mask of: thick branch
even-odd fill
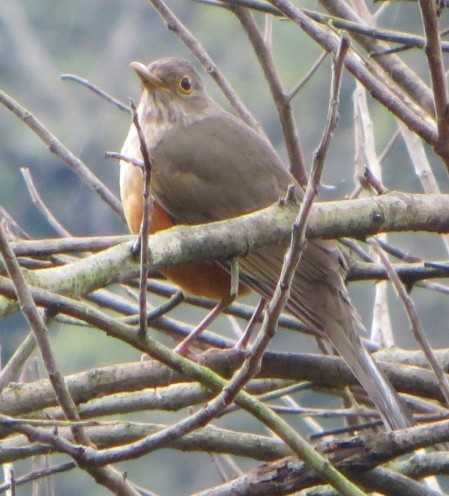
[[[299,206],[294,204],[277,204],[263,210],[235,219],[198,226],[180,226],[150,237],[149,241],[150,259],[150,270],[159,270],[160,268],[198,260],[226,259],[237,256],[243,256],[249,251],[271,244],[287,243]],[[326,238],[351,237],[363,238],[380,232],[405,231],[449,232],[449,195],[414,195],[399,193],[393,193],[375,198],[321,203],[313,206],[309,219],[306,237],[313,238],[322,237]],[[27,272],[29,284],[59,293],[80,295],[119,281],[126,275],[138,268],[137,261],[133,259],[130,243],[126,243],[60,267]],[[0,298],[0,316],[10,313],[16,308],[11,301]]]
[[[344,472],[352,473],[360,483],[364,484],[363,473],[404,453],[413,451],[422,446],[431,446],[437,439],[447,439],[447,420],[437,423],[394,432],[377,434],[367,439],[355,438],[349,441],[334,441],[317,446],[318,451],[326,454],[334,465]],[[221,486],[197,494],[197,496],[224,496],[232,494],[249,494],[248,490],[251,486],[251,495],[266,496],[273,494],[272,486],[276,484],[276,495],[286,495],[323,482],[312,470],[303,463],[291,457],[282,460],[264,465],[248,473]],[[376,489],[376,481],[373,479],[365,485],[371,489]],[[231,484],[233,492],[229,492]]]
[[[183,438],[171,444],[170,448],[189,452],[198,451],[204,451],[220,453],[227,453],[237,456],[249,457],[258,460],[273,460],[292,453],[279,441],[268,437],[220,429],[215,427],[201,429],[194,433],[188,434]],[[157,432],[166,425],[143,423],[117,423],[113,425],[86,426],[86,430],[94,443],[101,448],[123,444],[139,440],[150,432]],[[31,444],[24,436],[16,436],[0,443],[0,463],[5,463],[57,451],[54,447],[39,443]],[[70,432],[63,424],[58,426],[58,436],[63,438],[70,439]]]
[[[209,392],[195,394],[192,390],[188,398],[177,392],[176,400],[168,401],[169,389],[164,389],[169,383],[172,387],[180,382],[185,383],[189,378],[153,360],[145,361],[100,368],[67,376],[65,381],[72,397],[77,404],[84,404],[93,399],[121,393],[131,393],[135,391],[151,391],[160,399],[159,409],[174,411],[203,402],[209,397]],[[305,354],[287,354],[267,352],[264,356],[258,377],[296,381],[310,381],[319,388],[330,388],[340,390],[349,385],[357,385],[356,379],[340,357]],[[401,350],[395,350],[392,357],[388,355],[388,351],[381,352],[382,361],[379,365],[397,390],[413,395],[438,400],[442,399],[435,377],[430,370],[416,366],[414,362],[410,365],[401,365]],[[22,415],[58,406],[48,378],[30,383],[17,384],[0,392],[0,410],[2,414],[14,416]],[[204,355],[205,365],[224,377],[230,377],[243,361],[241,353],[230,351],[225,353]],[[437,355],[445,369],[449,367],[448,350],[438,350]],[[80,406],[81,418],[90,418],[91,413],[88,405]],[[127,412],[139,411],[140,407],[132,404],[131,399],[129,406],[122,409]],[[413,357],[418,363],[422,355],[414,352]],[[0,429],[0,438],[5,434]],[[413,374],[413,381],[409,380]],[[106,410],[105,414],[112,413]]]

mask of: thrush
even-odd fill
[[[139,121],[151,156],[151,191],[153,198],[151,233],[180,224],[195,225],[237,217],[269,206],[285,195],[289,185],[293,185],[295,199],[300,202],[304,191],[287,169],[268,140],[222,108],[207,92],[201,77],[190,61],[177,58],[163,58],[147,66],[139,62],[130,63],[142,83],[142,95],[137,109]],[[381,372],[361,341],[358,330],[362,325],[349,297],[344,280],[347,269],[344,259],[335,240],[309,240],[295,274],[286,308],[320,337],[328,339],[347,364],[379,411],[386,427],[396,429],[411,425],[412,419],[395,390]],[[219,263],[200,262],[166,269],[163,274],[187,293],[215,298],[220,301],[229,301],[231,279]],[[266,246],[238,259],[241,278],[239,293],[246,293],[249,287],[267,299],[272,296],[282,267],[285,246]],[[121,161],[120,190],[126,218],[131,232],[138,233],[143,210],[143,183],[141,170],[126,161]],[[141,159],[139,140],[135,129],[132,125],[122,149],[122,155]]]

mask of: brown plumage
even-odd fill
[[[130,64],[142,81],[143,90],[138,109],[139,120],[149,148],[152,164],[151,189],[154,201],[152,233],[179,224],[198,224],[231,218],[267,207],[285,195],[289,184],[295,184],[295,197],[300,201],[304,194],[268,141],[220,107],[206,92],[200,75],[187,60],[167,57],[146,66],[137,62]],[[309,241],[295,276],[287,309],[322,337],[327,337],[352,370],[379,411],[386,425],[392,429],[407,427],[411,421],[397,394],[383,376],[362,344],[357,332],[359,318],[350,301],[344,282],[345,264],[335,241]],[[222,299],[229,295],[230,279],[219,265],[207,263],[199,263],[165,270],[165,275],[187,292]],[[282,265],[285,248],[269,246],[239,259],[242,282],[267,298],[272,296]],[[138,232],[142,215],[142,178],[140,169],[122,161],[120,181],[122,200],[131,232]],[[135,129],[132,125],[122,150],[124,155],[140,158],[139,145]],[[240,293],[248,290],[241,284]]]

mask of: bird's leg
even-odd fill
[[[261,298],[250,319],[242,335],[239,340],[233,348],[239,351],[243,351],[246,350],[249,340],[256,325],[266,306],[267,302],[266,298]]]
[[[174,351],[182,355],[187,355],[189,351],[189,348],[192,343],[209,325],[211,323],[229,306],[235,298],[232,294],[222,299],[206,316],[190,334],[180,343],[175,347]]]
[[[240,278],[239,271],[239,263],[237,258],[232,258],[230,262],[230,274],[231,278],[230,291],[230,295],[233,301],[238,295],[239,289],[239,282]]]
[[[233,348],[239,351],[245,351],[251,336],[256,324],[265,308],[267,301],[263,298],[261,298],[245,330],[239,340]],[[238,259],[234,258],[231,262],[230,270],[231,278],[231,294],[238,295],[239,281],[239,268]]]
[[[190,344],[207,328],[207,326],[211,323],[232,303],[238,294],[239,284],[239,266],[237,258],[230,261],[230,266],[229,270],[231,276],[230,291],[229,295],[225,297],[214,307],[191,333],[180,343],[176,346],[174,351],[182,355],[188,354]]]

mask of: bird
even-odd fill
[[[303,199],[304,192],[268,140],[218,104],[207,92],[202,77],[190,61],[175,57],[166,57],[146,65],[138,61],[130,64],[140,80],[143,91],[136,112],[149,152],[151,163],[151,192],[153,200],[151,219],[151,234],[180,224],[194,225],[229,219],[260,210],[278,201],[290,189],[298,203]],[[347,265],[336,240],[309,240],[294,277],[286,310],[308,326],[318,337],[327,339],[346,363],[378,410],[386,428],[390,430],[405,428],[414,423],[406,406],[363,345],[358,330],[364,326],[349,297],[345,283]],[[200,262],[164,269],[163,274],[188,294],[210,297],[226,305],[230,300],[231,277],[219,262]],[[275,289],[283,262],[285,245],[263,247],[238,258],[240,279],[238,295],[247,294],[251,289],[269,300]],[[138,234],[143,213],[143,182],[141,169],[122,158],[120,165],[120,193],[130,232]],[[120,153],[125,157],[141,159],[139,137],[132,124]]]

